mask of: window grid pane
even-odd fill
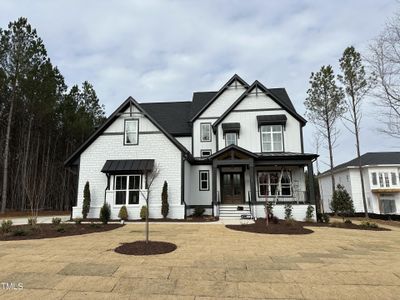
[[[261,126],[262,151],[265,152],[279,152],[283,151],[283,141],[282,134],[283,134],[281,125],[271,125],[273,126],[267,125],[269,126]]]

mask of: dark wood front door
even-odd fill
[[[221,203],[224,204],[244,204],[244,182],[243,173],[222,173],[221,180],[221,192],[222,196]]]

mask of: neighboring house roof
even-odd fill
[[[178,149],[187,154],[190,154],[188,150],[181,144],[169,133],[148,113],[144,108],[131,97],[130,97],[116,109],[105,122],[102,126],[101,126],[64,162],[66,166],[74,165],[76,161],[84,150],[91,145],[92,142],[98,137],[119,117],[120,113],[123,113],[130,105],[134,105],[141,112],[162,132],[166,135],[166,136]]]
[[[267,95],[271,97],[274,101],[295,118],[304,126],[307,121],[301,116],[297,113],[292,104],[286,92],[283,93],[282,89],[275,89],[275,92],[273,93],[257,80],[228,108],[221,116],[217,119],[213,125],[214,131],[218,124],[223,121],[228,114],[244,99],[250,94],[253,89],[258,88]],[[277,96],[278,94],[283,98],[280,98]]]
[[[360,156],[362,166],[373,165],[389,165],[400,164],[400,152],[368,152]],[[333,171],[336,171],[344,169],[348,167],[354,167],[358,166],[358,159],[356,158],[341,164],[333,168]],[[327,170],[318,176],[323,176],[329,174],[331,170]]]

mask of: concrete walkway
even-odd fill
[[[400,228],[389,232],[362,231],[333,228],[312,228],[315,232],[311,234],[294,236],[280,235],[263,235],[229,230],[222,224],[150,224],[150,239],[173,242],[178,246],[177,250],[169,254],[152,256],[124,256],[116,253],[112,250],[122,243],[144,239],[144,224],[130,224],[112,231],[78,236],[40,240],[0,242],[0,299],[204,299],[263,299],[267,298],[282,299],[398,299],[400,292]],[[23,290],[2,290],[2,283],[23,284]]]

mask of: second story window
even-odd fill
[[[261,126],[261,142],[262,152],[282,152],[283,150],[283,136],[282,125],[263,125],[265,126]]]
[[[201,142],[211,142],[211,123],[201,123],[200,126],[200,136]]]
[[[207,157],[211,155],[212,153],[212,151],[208,149],[202,149],[201,152],[201,157]]]
[[[235,145],[237,145],[237,133],[234,132],[230,132],[225,134],[226,146],[228,146],[232,144]]]
[[[138,131],[139,120],[137,119],[127,119],[126,121],[125,119],[124,139],[124,144],[127,145],[137,145],[138,143]]]

